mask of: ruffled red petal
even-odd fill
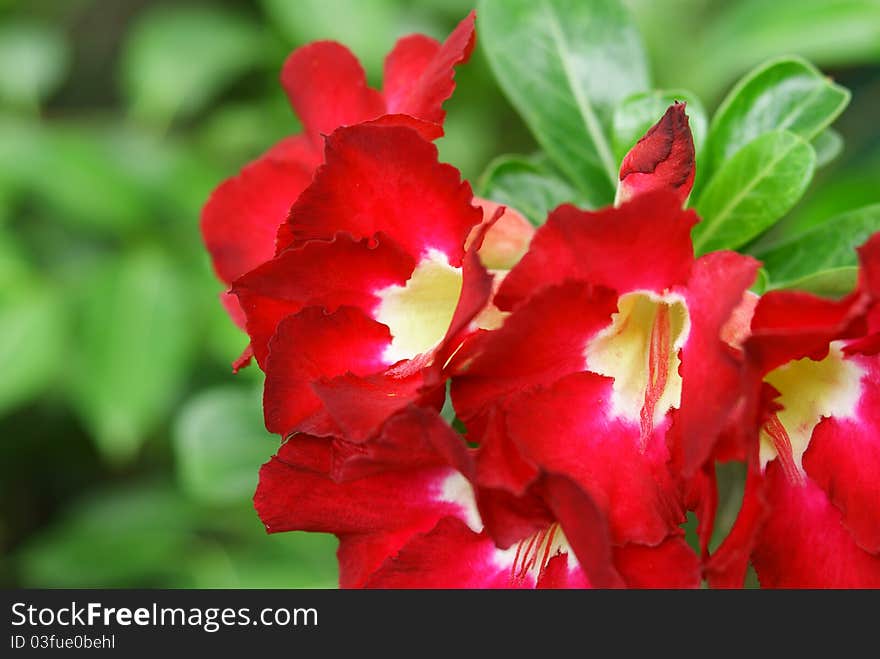
[[[779,467],[778,460],[768,464],[766,476],[768,496],[772,511],[763,527],[753,554],[753,563],[762,587],[771,588],[880,588],[880,556],[865,551],[859,547],[844,525],[840,512],[829,500],[825,492],[808,478],[803,485],[792,485]]]
[[[514,581],[511,577],[511,568],[501,560],[503,555],[485,533],[476,533],[460,520],[453,517],[448,517],[439,521],[435,528],[426,534],[415,537],[395,556],[388,559],[366,584],[367,588],[397,588],[401,589],[422,588],[434,589],[453,588],[489,588],[534,587],[534,580]]]
[[[690,280],[683,292],[690,319],[690,332],[681,353],[680,373],[682,380],[681,401],[669,442],[679,469],[687,476],[696,472],[710,457],[716,440],[731,419],[741,395],[742,364],[740,357],[723,339],[724,329],[735,309],[740,306],[745,292],[753,282],[759,265],[754,259],[731,252],[715,252],[702,257],[695,262]]]
[[[321,149],[322,135],[328,135],[339,127],[359,123],[385,114],[385,103],[380,93],[367,85],[365,73],[357,59],[344,45],[329,41],[318,41],[297,49],[286,59],[281,72],[281,83],[294,110],[305,128],[305,133],[316,148]]]
[[[321,401],[312,388],[311,383],[322,378],[330,378],[351,372],[356,375],[366,375],[384,370],[387,365],[383,357],[383,351],[392,339],[388,328],[370,318],[359,309],[345,306],[329,314],[321,308],[309,307],[281,321],[269,345],[264,393],[264,411],[267,428],[272,432],[287,435],[294,432],[307,432],[321,435],[338,433],[338,428],[331,422]]]
[[[445,391],[442,387],[426,388],[424,374],[420,369],[410,373],[398,376],[384,372],[363,376],[357,376],[350,373],[333,378],[320,379],[312,384],[312,388],[329,416],[347,439],[353,442],[362,442],[371,437],[388,418],[412,404],[431,405],[439,412],[445,396]]]
[[[333,478],[340,481],[356,479],[397,470],[409,470],[437,466],[452,467],[469,481],[473,479],[473,459],[462,437],[449,426],[434,409],[410,405],[403,410],[388,418],[379,433],[364,442],[334,441],[334,462],[331,473]]]
[[[338,130],[327,139],[324,166],[319,169],[311,186],[303,192],[278,234],[278,251],[314,239],[327,239],[341,231],[349,233],[357,239],[370,237],[382,231],[417,260],[435,250],[445,255],[450,265],[460,267],[464,253],[464,243],[472,227],[481,221],[482,213],[471,205],[472,193],[469,184],[462,182],[456,168],[437,162],[437,148],[406,127],[355,126]]]
[[[688,589],[699,588],[701,584],[701,566],[699,558],[680,535],[675,535],[666,539],[656,546],[629,544],[614,549],[614,564],[628,587],[647,589]]]
[[[664,441],[650,440],[642,449],[638,425],[614,417],[610,410],[612,379],[590,373],[576,373],[560,380],[551,386],[526,392],[508,402],[508,434],[526,459],[548,471],[566,475],[583,488],[607,517],[613,542],[620,545],[632,542],[654,545],[662,541],[685,520],[680,492],[666,466],[669,456]]]
[[[541,288],[574,279],[613,289],[620,295],[637,290],[663,291],[687,282],[693,260],[693,250],[690,236],[691,229],[698,220],[695,212],[682,210],[678,198],[671,192],[664,190],[641,194],[617,208],[607,208],[596,211],[582,211],[570,205],[562,205],[551,213],[546,224],[539,228],[532,240],[530,249],[517,266],[508,274],[495,298],[495,305],[504,310],[510,310]]]
[[[202,211],[201,226],[204,239],[218,277],[228,285],[241,275],[271,258],[275,251],[275,241],[278,228],[284,223],[293,204],[312,179],[312,164],[289,156],[299,156],[299,138],[290,138],[263,157],[248,165],[235,177],[228,179],[215,189]],[[290,142],[298,147],[287,147]]]
[[[383,90],[388,112],[408,114],[423,119],[441,124],[446,116],[442,108],[443,102],[451,96],[455,87],[454,78],[454,68],[469,59],[475,43],[474,23],[476,14],[472,12],[463,19],[442,45],[425,36],[415,35],[399,40],[385,62]]]
[[[850,337],[852,323],[858,323],[865,311],[865,301],[858,292],[838,301],[823,299],[805,292],[780,290],[767,293],[758,301],[751,323],[752,333],[743,345],[749,361],[760,377],[788,362],[806,357],[819,360],[827,354],[830,341]]]
[[[533,386],[551,383],[563,376],[584,370],[586,366],[585,351],[588,341],[611,322],[611,316],[617,309],[617,296],[611,291],[576,282],[569,282],[548,289],[533,297],[505,321],[504,325],[496,331],[483,334],[470,342],[465,355],[457,360],[459,374],[453,379],[452,394],[456,411],[466,425],[500,399]]]
[[[387,557],[392,556],[414,535],[428,531],[442,518],[450,515],[466,518],[468,513],[460,503],[445,496],[444,487],[449,478],[455,476],[454,470],[443,466],[388,472],[345,482],[334,482],[328,475],[333,459],[332,443],[326,440],[299,435],[286,442],[275,456],[262,467],[254,500],[256,509],[268,532],[302,530],[334,533],[340,536],[341,584],[346,587],[359,586]]]
[[[320,306],[331,312],[344,305],[356,307],[370,315],[381,300],[375,294],[387,286],[404,284],[416,265],[415,260],[386,238],[356,240],[346,234],[337,234],[332,241],[313,241],[286,251],[236,280],[233,288],[247,317],[247,327],[258,363],[265,369],[269,342],[282,318],[307,306]]]
[[[849,356],[848,360],[854,361],[864,372],[861,382],[861,394],[854,416],[850,418],[825,418],[814,430],[802,464],[806,472],[825,493],[842,515],[842,522],[862,549],[874,554],[880,554],[880,357]]]

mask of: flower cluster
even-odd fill
[[[690,232],[700,218],[684,206],[694,180],[694,148],[683,104],[674,104],[623,159],[616,206],[590,211],[562,204],[536,229],[515,210],[476,197],[454,167],[440,163],[432,141],[442,134],[443,103],[454,91],[454,68],[467,60],[474,45],[474,15],[469,15],[442,44],[420,35],[400,39],[385,61],[383,92],[370,89],[354,56],[339,44],[321,42],[296,50],[284,65],[281,81],[306,130],[282,142],[216,189],[203,211],[202,229],[218,275],[228,286],[223,303],[251,340],[237,367],[253,358],[265,373],[264,410],[267,428],[284,439],[277,453],[262,469],[254,504],[268,531],[324,531],[338,535],[342,587],[682,587],[741,585],[749,562],[767,586],[880,586],[880,235],[863,245],[858,288],[844,300],[832,301],[799,292],[750,293],[760,264],[750,257],[724,250],[695,258]],[[744,461],[748,474],[740,516],[718,550],[709,552],[717,503],[716,462]],[[682,526],[690,512],[698,519],[698,548],[687,543]]]

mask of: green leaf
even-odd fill
[[[798,58],[782,58],[762,65],[743,78],[731,91],[714,116],[708,137],[707,170],[713,171],[758,137],[772,131],[787,130],[810,142],[839,115],[849,102],[850,94],[848,90],[834,83],[806,61]]]
[[[701,81],[716,88],[748,66],[781,53],[794,53],[810,59],[824,66],[863,64],[880,61],[880,4],[875,0],[810,0],[806,2],[768,2],[764,0],[739,0],[723,4],[716,18],[710,25],[700,24],[703,33],[694,75]]]
[[[626,97],[649,88],[646,60],[639,36],[627,12],[616,0],[481,0],[478,11],[480,35],[490,63],[503,90],[553,162],[596,207],[613,201],[617,178],[617,168],[610,140],[613,109]]]
[[[758,295],[762,295],[770,286],[769,274],[765,268],[761,267],[758,270],[755,283],[750,288],[751,291]]]
[[[856,266],[858,261],[855,248],[863,243],[874,233],[880,230],[880,204],[875,204],[836,216],[800,235],[764,251],[757,252],[756,256],[762,260],[770,273],[774,287],[798,287],[791,283],[809,277],[814,279],[812,286],[829,288],[834,284],[849,286],[844,292],[852,289],[852,283],[848,278],[851,274],[847,268]]]
[[[694,248],[699,253],[722,249],[732,249],[744,245],[767,229],[793,206],[802,195],[812,177],[815,165],[815,151],[802,137],[786,131],[776,131],[758,138],[742,149],[719,169],[697,202],[696,209],[702,220],[694,229]]]
[[[840,155],[844,147],[844,141],[842,135],[831,128],[827,128],[816,136],[812,143],[814,149],[817,157],[816,167],[821,168],[833,161]]]
[[[129,253],[121,260],[110,264],[85,283],[78,334],[75,338],[79,362],[72,370],[70,383],[74,399],[102,454],[114,463],[130,460],[144,440],[169,413],[186,377],[193,341],[194,324],[186,283],[165,255],[150,248]]]
[[[858,274],[858,266],[845,266],[838,268],[824,270],[796,279],[773,283],[770,289],[790,289],[806,291],[820,296],[836,298],[842,297],[853,291],[857,282]]]
[[[178,115],[189,115],[201,109],[229,84],[261,63],[266,52],[266,37],[257,26],[243,17],[212,7],[159,7],[144,14],[134,26],[123,56],[122,67],[123,87],[133,112],[140,117],[163,125]]]
[[[507,205],[519,211],[537,227],[546,221],[548,213],[562,203],[572,203],[582,206],[587,205],[586,199],[568,183],[549,170],[530,159],[522,156],[506,155],[494,160],[481,177],[478,187],[479,196]]]
[[[222,503],[249,500],[255,490],[260,465],[267,461],[277,448],[277,438],[267,432],[263,423],[260,392],[249,387],[225,386],[204,391],[185,405],[175,422],[173,436],[178,473],[185,490],[199,500],[211,503]]]
[[[31,539],[17,555],[23,582],[26,586],[49,588],[80,587],[124,587],[165,585],[186,567],[180,562],[187,557],[192,544],[192,529],[196,521],[193,509],[185,499],[169,488],[160,486],[139,486],[132,488],[115,488],[110,491],[96,491],[88,498],[73,505],[62,519]]]
[[[0,62],[5,63],[0,69],[0,101],[15,106],[34,107],[56,89],[61,82],[68,66],[69,54],[62,32],[53,27],[36,23],[17,21],[0,23]]]
[[[614,110],[612,143],[616,162],[620,163],[626,154],[663,115],[671,104],[678,100],[687,102],[686,112],[693,137],[696,154],[700,153],[704,143],[707,129],[707,121],[705,111],[699,99],[693,93],[683,90],[655,90],[636,94],[626,99]]]
[[[132,172],[138,167],[118,150],[119,143],[113,133],[90,125],[38,124],[34,122],[5,117],[0,119],[0,157],[4,164],[0,177],[13,187],[23,189],[56,219],[80,231],[122,234],[142,224],[148,217],[147,206],[149,199]]]
[[[17,277],[15,281],[4,287],[0,297],[0,372],[4,373],[0,381],[0,415],[17,405],[34,397],[51,385],[65,359],[64,351],[67,321],[63,300],[55,289],[37,284],[27,284]]]

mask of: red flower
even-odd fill
[[[760,299],[751,322],[751,335],[744,343],[747,364],[746,391],[751,403],[745,416],[744,437],[751,464],[742,511],[734,529],[710,563],[710,576],[717,585],[740,585],[750,558],[763,587],[880,587],[880,456],[880,307],[877,302],[880,291],[880,233],[860,248],[861,276],[858,290],[838,303],[798,292],[770,292]]]
[[[267,372],[264,405],[268,429],[286,435],[297,431],[317,435],[345,433],[348,438],[367,436],[389,415],[412,401],[441,405],[444,392],[440,371],[487,306],[493,281],[481,263],[477,251],[490,224],[484,222],[481,210],[471,205],[472,192],[453,167],[438,163],[436,148],[409,128],[364,125],[336,130],[327,140],[325,163],[291,209],[290,218],[279,230],[278,256],[236,280],[233,288],[247,317],[247,328],[258,364]]]
[[[697,491],[712,487],[711,474],[701,472],[739,397],[740,365],[732,349],[722,340],[722,331],[754,278],[758,263],[745,256],[722,251],[694,260],[689,231],[697,219],[692,211],[681,210],[681,197],[666,190],[639,195],[621,206],[588,213],[567,205],[557,209],[537,232],[525,257],[506,277],[494,301],[501,309],[512,312],[500,329],[477,336],[456,357],[457,371],[451,388],[456,411],[467,427],[469,440],[480,443],[477,472],[479,484],[519,496],[539,471],[563,474],[583,488],[609,520],[611,539],[616,547],[636,543],[652,547],[681,537],[680,524]]]
[[[664,115],[639,141],[624,157],[619,174],[619,183],[616,199],[617,205],[638,195],[654,190],[666,189],[675,193],[683,206],[693,186],[695,173],[695,156],[693,140],[685,110],[685,103],[677,102],[668,108]]]
[[[683,543],[667,542],[657,547],[611,547],[605,521],[587,495],[566,478],[544,474],[529,487],[530,501],[496,499],[491,506],[496,515],[504,507],[514,543],[502,550],[484,529],[477,503],[481,497],[471,484],[474,468],[471,456],[460,438],[435,412],[410,406],[387,421],[378,436],[356,445],[339,438],[328,440],[299,435],[290,439],[263,469],[254,503],[269,532],[299,529],[335,533],[339,538],[340,586],[345,587],[447,588],[502,587],[658,587],[695,586],[700,582],[696,558]]]
[[[443,103],[454,91],[454,67],[468,60],[474,45],[474,16],[471,12],[442,44],[421,34],[400,39],[385,61],[384,89],[381,93],[368,87],[363,69],[349,50],[335,42],[318,42],[296,49],[282,66],[281,83],[304,127],[303,134],[284,139],[234,177],[225,181],[213,192],[202,213],[202,231],[218,277],[227,284],[274,256],[277,230],[301,192],[310,184],[315,169],[323,160],[323,136],[342,126],[374,120],[383,125],[406,125],[417,129],[429,140],[442,135]],[[236,322],[244,324],[234,299],[225,298],[223,302]]]

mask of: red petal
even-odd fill
[[[293,204],[312,179],[312,165],[295,159],[281,159],[270,153],[245,167],[238,175],[225,181],[213,191],[202,212],[201,225],[203,236],[219,278],[227,283],[271,258],[275,251],[275,240],[278,229],[284,222]]]
[[[332,474],[335,480],[350,480],[397,470],[408,470],[442,465],[453,467],[467,479],[471,479],[473,475],[473,460],[461,436],[450,427],[434,410],[410,406],[388,419],[377,436],[364,443],[338,442],[334,449],[337,456]]]
[[[753,556],[753,563],[762,587],[777,588],[880,588],[880,556],[869,553],[860,548],[843,525],[840,513],[831,503],[823,490],[809,479],[801,486],[792,486],[779,468],[778,461],[773,461],[767,469],[768,498],[772,506],[772,513],[765,524]]]
[[[539,384],[548,384],[565,375],[584,370],[586,365],[584,351],[590,338],[611,323],[611,316],[617,309],[617,296],[610,291],[575,282],[571,282],[545,290],[535,296],[508,318],[500,329],[482,335],[471,342],[467,352],[474,356],[459,365],[461,373],[453,379],[452,394],[456,411],[466,424],[502,397]]]
[[[442,407],[445,389],[439,388],[434,391],[422,392],[425,382],[421,370],[399,377],[385,372],[359,377],[350,373],[331,379],[322,379],[312,384],[313,390],[334,422],[349,442],[362,442],[377,432],[381,425],[395,413],[414,403],[425,405],[433,403],[438,411]]]
[[[520,496],[501,489],[492,489],[481,487],[477,490],[477,498],[479,513],[485,528],[498,546],[506,549],[522,540],[546,529],[556,521],[540,492],[529,491]]]
[[[657,546],[650,546],[631,544],[616,548],[614,552],[614,563],[629,588],[671,589],[699,588],[701,583],[700,562],[698,557],[681,536],[676,535],[665,540]]]
[[[753,282],[757,273],[758,263],[751,258],[731,252],[714,252],[695,261],[692,275],[684,292],[691,324],[690,332],[681,353],[681,364],[679,371],[682,378],[681,404],[673,428],[673,451],[685,476],[695,473],[710,456],[715,442],[727,424],[741,394],[741,361],[723,340],[723,330],[733,312],[741,303],[744,293]]]
[[[471,12],[455,29],[441,46],[434,40],[421,35],[415,35],[401,39],[386,59],[383,84],[383,90],[388,112],[407,114],[441,124],[446,116],[441,105],[451,96],[455,87],[454,78],[454,67],[469,60],[475,41],[474,27],[475,13]]]
[[[359,308],[342,307],[330,315],[318,307],[310,307],[281,321],[269,346],[264,393],[264,410],[267,428],[272,432],[284,435],[297,431],[319,434],[335,434],[336,428],[329,421],[321,402],[312,389],[311,383],[316,380],[350,373],[361,375],[382,371],[388,365],[383,361],[382,353],[391,340],[388,328],[366,316]]]
[[[443,515],[462,515],[461,504],[443,500],[443,482],[455,472],[447,467],[435,467],[391,472],[344,482],[334,482],[328,476],[332,454],[331,441],[299,435],[284,443],[277,454],[261,468],[259,484],[255,496],[255,506],[269,533],[296,530],[316,531],[342,534],[367,533],[415,527],[427,530]]]
[[[477,454],[477,477],[481,486],[491,488],[502,489],[517,495],[523,494],[527,488],[537,477],[539,473],[538,467],[524,458],[515,444],[510,440],[507,430],[507,416],[502,406],[493,406],[489,410],[484,424],[470,429],[468,435],[470,439],[479,438],[480,448]]]
[[[639,141],[624,157],[619,174],[620,182],[617,195],[617,203],[623,202],[650,191],[664,189],[672,191],[683,206],[693,186],[695,170],[695,157],[693,140],[685,110],[685,103],[677,102],[668,108],[664,115]]]
[[[448,329],[436,352],[434,363],[437,368],[445,369],[449,361],[461,346],[463,341],[473,333],[474,329],[471,325],[477,317],[489,304],[493,291],[494,276],[488,272],[481,262],[476,250],[472,248],[466,253],[462,263],[462,289]],[[444,380],[447,375],[443,373]]]
[[[608,518],[614,544],[636,543],[657,544],[678,528],[684,517],[681,495],[667,470],[668,453],[664,441],[650,441],[642,451],[638,425],[613,418],[610,408],[612,380],[592,373],[577,373],[560,380],[552,386],[524,393],[508,402],[508,432],[525,458],[549,472],[565,475],[581,486]]]
[[[539,486],[543,492],[548,505],[559,523],[587,579],[593,587],[600,588],[621,587],[623,583],[614,563],[606,518],[594,500],[589,496],[569,478],[558,475],[545,475]]]
[[[853,294],[839,301],[823,299],[801,291],[772,291],[763,295],[758,302],[752,321],[752,335],[745,343],[745,349],[750,360],[761,376],[790,361],[809,356],[814,359],[822,359],[827,353],[829,343],[834,340],[847,337],[848,329],[864,312],[864,302],[861,296]]]
[[[444,485],[455,472],[445,467],[391,472],[341,483],[332,481],[326,474],[331,464],[331,442],[300,435],[283,444],[277,455],[263,466],[254,500],[256,509],[268,532],[302,530],[335,533],[341,536],[340,557],[342,586],[359,586],[388,557],[394,555],[412,536],[430,530],[440,518],[450,515],[466,517],[467,513],[458,502],[444,499]],[[352,544],[358,549],[352,554]]]
[[[325,154],[326,164],[318,170],[313,183],[300,197],[291,212],[289,220],[279,231],[278,250],[313,239],[327,239],[341,230],[359,239],[383,232],[417,260],[432,249],[443,252],[452,266],[460,266],[464,253],[464,242],[472,227],[481,221],[481,212],[471,205],[472,193],[469,185],[462,182],[457,169],[437,162],[437,149],[411,129],[399,127],[357,126],[338,130],[328,139]]]
[[[536,588],[541,589],[585,589],[590,588],[590,583],[581,569],[572,569],[569,565],[570,557],[566,554],[558,554],[550,559],[539,577]]]
[[[620,295],[637,290],[663,291],[687,281],[694,255],[689,232],[698,219],[694,211],[682,211],[678,198],[667,190],[642,194],[618,208],[608,208],[597,211],[582,211],[570,205],[563,205],[551,213],[546,224],[539,228],[532,240],[530,249],[517,266],[508,274],[495,298],[495,304],[505,310],[510,310],[540,288],[574,279],[613,289]]]
[[[485,533],[476,533],[457,518],[448,517],[441,520],[429,533],[415,537],[396,556],[389,558],[365,586],[369,588],[425,588],[432,589],[455,588],[494,588],[533,587],[533,581],[514,582],[511,576],[511,568],[501,561],[502,553]]]
[[[402,127],[411,129],[418,133],[421,137],[427,141],[433,141],[443,136],[444,133],[442,125],[436,123],[415,118],[409,115],[395,114],[387,114],[373,120],[361,123],[365,126],[388,127]]]
[[[379,92],[368,87],[364,71],[357,59],[346,47],[334,42],[320,41],[299,48],[292,53],[284,63],[281,74],[281,83],[285,90],[292,106],[304,125],[306,134],[317,149],[321,148],[322,135],[328,135],[339,127],[373,119],[385,113],[385,103]]]
[[[307,306],[322,306],[330,312],[343,305],[358,307],[369,315],[380,300],[374,293],[392,284],[403,285],[410,276],[415,266],[415,261],[392,242],[382,236],[375,240],[355,240],[347,234],[338,234],[331,242],[312,241],[298,248],[288,250],[238,279],[233,287],[247,316],[247,326],[258,363],[265,369],[269,341],[282,318]]]
[[[238,297],[231,291],[224,291],[219,294],[220,301],[233,323],[241,329],[246,331],[246,316],[239,302]]]
[[[826,493],[843,518],[843,523],[861,548],[874,554],[880,553],[880,357],[856,357],[850,357],[866,372],[861,381],[862,393],[854,418],[825,418],[814,430],[803,459],[804,470]]]

